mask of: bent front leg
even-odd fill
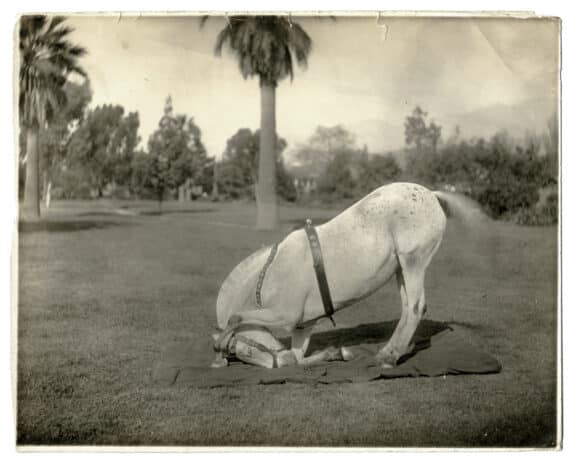
[[[315,352],[309,356],[305,356],[309,345],[312,330],[312,326],[305,328],[296,328],[292,333],[292,337],[291,352],[295,355],[295,364],[306,366],[328,361],[348,361],[354,357],[351,351],[344,347],[337,348],[329,347],[324,350]]]
[[[330,347],[314,353],[307,357],[297,358],[293,350],[282,350],[277,355],[277,367],[283,367],[296,365],[307,366],[315,365],[323,362],[338,361],[347,361],[353,359],[353,354],[347,349],[343,347],[339,348]]]
[[[265,309],[257,309],[238,312],[231,316],[225,329],[221,333],[214,346],[215,351],[221,351],[223,346],[239,326],[246,325],[252,325],[270,328],[281,328],[291,332],[297,323],[298,318],[290,316],[269,308]]]
[[[295,328],[292,332],[291,345],[291,349],[294,353],[297,360],[301,360],[305,355],[309,345],[313,326],[309,326],[305,328]]]
[[[307,357],[298,360],[298,365],[308,366],[316,364],[323,362],[338,361],[347,361],[353,359],[353,354],[347,348],[343,347],[338,348],[330,347],[324,350],[316,352]]]

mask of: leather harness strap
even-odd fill
[[[305,227],[313,259],[313,264],[324,309],[327,316],[331,321],[334,327],[336,324],[333,318],[334,310],[333,304],[328,283],[326,276],[323,257],[317,233],[310,219],[307,219]]]
[[[271,355],[273,362],[273,368],[278,368],[278,353],[283,350],[273,350],[259,342],[249,338],[242,334],[239,333],[250,330],[261,330],[270,333],[268,329],[262,326],[245,324],[241,324],[232,329],[228,333],[220,335],[214,345],[214,350],[217,351],[226,352],[233,355],[230,351],[229,347],[232,339],[235,339],[255,348],[260,351]]]
[[[306,219],[305,229],[311,250],[313,260],[313,264],[324,309],[326,315],[331,321],[333,326],[337,326],[333,318],[334,309],[329,287],[325,271],[324,261],[317,233],[310,219]],[[264,279],[268,268],[275,258],[279,244],[277,242],[272,248],[266,261],[260,272],[257,283],[255,293],[255,300],[257,307],[263,308],[261,293]],[[300,324],[298,328],[304,328]]]
[[[268,268],[273,261],[276,255],[279,243],[275,243],[272,247],[269,255],[267,260],[262,269],[259,275],[255,293],[256,304],[259,308],[263,308],[261,297],[261,292],[263,284],[264,279]]]
[[[238,334],[235,336],[236,340],[240,341],[264,353],[268,353],[272,358],[272,368],[278,368],[278,357],[277,355],[281,350],[276,351],[269,348],[261,343],[247,337],[243,335]]]

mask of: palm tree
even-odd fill
[[[57,109],[65,103],[66,97],[63,88],[69,74],[74,73],[87,77],[84,71],[78,64],[78,59],[86,53],[86,49],[72,44],[66,38],[74,29],[61,24],[66,19],[56,16],[51,18],[41,15],[21,17],[19,38],[20,62],[19,80],[20,90],[19,98],[20,124],[26,134],[26,175],[22,213],[24,219],[35,220],[40,218],[39,199],[39,162],[38,137],[40,130],[45,128]]]
[[[275,108],[275,92],[279,81],[287,77],[294,78],[294,59],[300,67],[306,67],[312,44],[311,39],[301,26],[287,18],[282,16],[229,16],[227,25],[218,35],[214,53],[219,57],[225,44],[236,55],[240,71],[244,79],[258,76],[261,94],[261,126],[258,182],[256,191],[257,213],[257,228],[261,230],[274,229],[279,222],[276,189],[276,131]]]

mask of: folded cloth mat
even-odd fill
[[[411,353],[401,358],[397,366],[390,368],[381,368],[373,359],[381,343],[374,334],[378,327],[374,325],[362,325],[355,328],[336,330],[314,335],[313,339],[323,345],[347,336],[352,336],[347,346],[355,356],[353,360],[325,362],[312,366],[293,366],[274,369],[267,369],[235,361],[223,368],[209,368],[214,356],[211,336],[198,336],[187,341],[173,344],[166,348],[154,369],[152,378],[155,382],[168,385],[180,385],[200,387],[213,387],[239,385],[294,383],[339,383],[358,382],[401,377],[437,376],[467,374],[484,374],[501,372],[501,365],[495,358],[467,341],[466,336],[439,322],[439,327],[430,326],[423,326],[437,332],[426,336],[418,332],[414,340],[414,349]]]

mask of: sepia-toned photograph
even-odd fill
[[[19,450],[65,446],[230,447],[240,450],[255,447],[326,449],[561,449],[561,371],[559,277],[560,18],[522,14],[329,13],[126,13],[20,14],[14,28],[14,108],[18,206],[14,318],[16,444]]]

